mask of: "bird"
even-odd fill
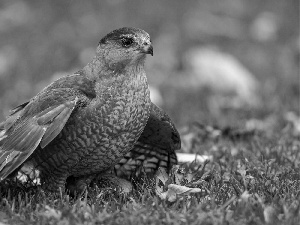
[[[167,113],[153,103],[151,103],[150,115],[146,125],[140,137],[133,147],[113,168],[110,172],[111,175],[106,175],[104,180],[102,173],[98,178],[101,179],[97,183],[109,180],[116,181],[117,186],[121,181],[116,178],[121,178],[129,181],[133,178],[139,178],[140,175],[145,173],[148,175],[154,175],[160,168],[164,168],[168,174],[173,166],[178,164],[176,151],[181,148],[181,141],[179,133],[171,119]],[[19,170],[18,179],[26,183],[28,180],[35,181],[39,180],[39,172],[33,168],[23,167]],[[78,182],[74,177],[68,177],[67,179],[66,186],[69,191],[75,192],[80,188],[76,186]]]
[[[95,56],[84,68],[73,74],[65,76],[53,82],[28,101],[12,110],[6,120],[0,124],[0,181],[13,174],[24,164],[39,169],[42,189],[53,192],[64,191],[66,180],[69,176],[78,177],[86,176],[91,178],[85,180],[87,185],[95,174],[100,174],[110,170],[134,147],[142,133],[150,116],[151,104],[149,89],[144,65],[147,53],[153,56],[153,49],[149,34],[142,29],[129,27],[124,27],[112,31],[102,38],[97,47]]]
[[[178,164],[176,151],[181,149],[181,139],[179,133],[171,119],[167,113],[153,103],[151,103],[150,115],[144,130],[132,149],[119,161],[107,175],[100,174],[100,177],[96,176],[95,182],[98,186],[106,187],[110,185],[100,184],[103,182],[111,181],[112,185],[119,186],[122,184],[128,184],[126,181],[130,182],[132,178],[136,180],[141,174],[154,175],[160,168],[164,168],[168,174],[173,166]],[[33,168],[29,168],[24,165],[20,170],[17,178],[23,182],[28,182],[29,179],[38,183],[39,177],[39,172]],[[76,180],[74,177],[68,177],[66,183],[66,188],[73,193],[81,189],[80,186],[80,178]]]

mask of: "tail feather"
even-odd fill
[[[140,142],[138,142],[132,150],[126,155],[122,159],[119,163],[115,165],[114,170],[117,176],[124,177],[129,177],[135,174],[139,173],[139,171],[144,171],[148,173],[153,173],[158,170],[159,166],[169,170],[173,167],[172,166],[177,164],[177,157],[175,151],[170,152],[169,150],[158,148],[155,146],[148,145]]]

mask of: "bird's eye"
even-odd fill
[[[122,38],[121,41],[123,46],[126,47],[128,47],[135,41],[131,38]]]

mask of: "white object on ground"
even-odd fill
[[[211,160],[212,158],[212,156],[206,155],[200,155],[192,153],[176,153],[177,157],[179,163],[191,162],[195,161],[201,163],[205,162],[207,160]]]
[[[191,188],[184,186],[174,184],[170,184],[168,185],[168,189],[166,192],[162,192],[156,191],[157,195],[162,199],[164,200],[168,200],[170,202],[175,202],[178,198],[179,197],[186,195],[188,195],[191,193],[198,193],[202,191],[200,188]]]

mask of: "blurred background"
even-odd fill
[[[299,0],[293,0],[193,0],[189,1],[159,0],[146,1],[132,0],[81,1],[77,0],[0,0],[0,120],[4,119],[10,109],[26,101],[51,82],[63,75],[75,72],[89,62],[101,37],[114,29],[126,26],[138,27],[147,31],[151,36],[154,48],[154,57],[148,57],[146,65],[153,101],[167,111],[179,128],[194,121],[201,123],[221,126],[244,127],[266,130],[282,129],[290,123],[299,122],[299,63],[300,49],[299,26]]]

